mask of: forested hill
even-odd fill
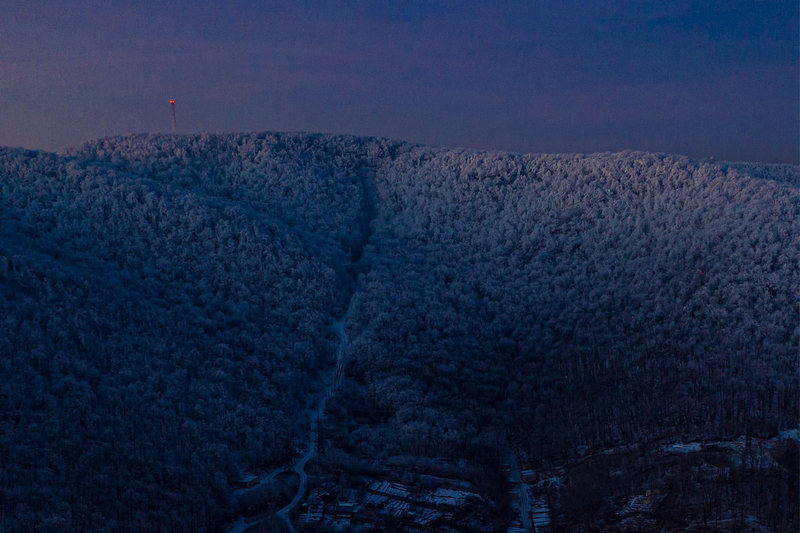
[[[464,453],[470,442],[491,441],[510,432],[536,457],[556,455],[578,447],[646,440],[672,435],[701,436],[756,431],[766,434],[796,423],[800,228],[799,189],[678,157],[642,153],[530,156],[416,149],[405,154],[377,176],[380,211],[368,256],[375,264],[356,296],[354,371],[367,386],[365,399],[392,412],[379,434],[404,436],[406,445],[426,453]],[[783,176],[797,173],[797,168],[783,167]],[[381,448],[395,445],[388,436]]]
[[[318,383],[316,376],[332,362],[330,322],[346,306],[350,281],[348,250],[361,245],[364,183],[370,167],[393,143],[318,136],[239,135],[190,137],[133,137],[102,140],[68,156],[9,149],[0,151],[0,316],[4,322],[0,339],[0,520],[11,521],[7,529],[31,531],[49,525],[92,531],[155,530],[154,524],[183,524],[188,532],[224,522],[230,485],[245,467],[274,463],[294,452],[293,438],[305,425],[296,420]]]
[[[686,158],[633,152],[590,155],[518,155],[428,148],[380,139],[325,135],[263,133],[189,136],[129,136],[101,140],[61,155],[0,148],[0,522],[2,531],[88,530],[92,531],[217,530],[230,518],[232,483],[244,472],[279,464],[293,454],[306,426],[302,415],[334,358],[332,323],[352,303],[346,389],[331,415],[360,422],[356,434],[332,436],[343,449],[355,447],[378,460],[392,454],[467,458],[479,463],[513,441],[535,456],[570,455],[577,447],[665,438],[672,435],[721,436],[755,432],[768,436],[797,422],[800,281],[800,194],[797,166],[698,162]]]

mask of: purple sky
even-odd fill
[[[53,150],[103,136],[125,133],[170,131],[169,99],[175,97],[179,132],[277,130],[303,130],[383,136],[431,144],[529,152],[590,152],[631,148],[737,160],[799,162],[800,84],[797,1],[627,1],[365,2],[268,1],[211,3],[187,2],[0,1],[0,144]]]

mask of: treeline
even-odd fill
[[[787,164],[773,164],[742,162],[722,162],[718,165],[725,170],[730,169],[760,179],[764,179],[788,183],[798,186],[800,186],[800,166]]]
[[[81,160],[98,161],[174,189],[202,195],[218,207],[233,206],[290,227],[300,234],[311,233],[315,242],[320,234],[325,236],[325,245],[336,245],[323,251],[333,255],[336,265],[346,262],[338,257],[345,250],[353,250],[361,245],[365,181],[363,177],[402,147],[401,143],[383,140],[316,134],[258,133],[254,134],[182,136],[178,142],[173,136],[137,135],[104,139],[67,152]]]

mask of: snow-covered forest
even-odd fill
[[[648,440],[675,433],[698,436],[728,434],[744,429],[765,435],[796,421],[797,374],[800,207],[798,189],[682,158],[641,153],[606,154],[591,156],[528,156],[420,149],[409,152],[378,174],[379,216],[367,255],[372,267],[356,297],[359,305],[353,319],[355,383],[365,382],[364,399],[390,415],[383,449],[397,443],[427,454],[461,454],[487,430],[509,433],[536,455],[560,454],[577,446]]]
[[[797,425],[800,328],[800,171],[795,166],[699,161],[677,156],[634,152],[588,155],[523,155],[429,148],[380,139],[325,135],[258,133],[184,136],[131,136],[100,140],[62,154],[0,148],[0,531],[217,531],[230,520],[234,482],[246,472],[274,467],[295,454],[307,427],[302,415],[334,362],[336,337],[330,325],[350,308],[345,325],[349,338],[342,392],[331,400],[328,428],[322,428],[327,450],[379,462],[397,456],[456,459],[475,465],[496,465],[511,447],[536,460],[556,462],[597,447],[746,436],[768,438]],[[797,526],[797,475],[783,486],[781,526]]]

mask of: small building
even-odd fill
[[[325,510],[325,506],[323,502],[320,501],[314,504],[309,505],[306,512],[301,514],[300,521],[301,519],[301,523],[308,524],[315,524],[319,523],[322,519]]]
[[[344,502],[337,505],[333,507],[333,512],[335,517],[342,518],[350,518],[356,511],[356,503],[352,502]]]

